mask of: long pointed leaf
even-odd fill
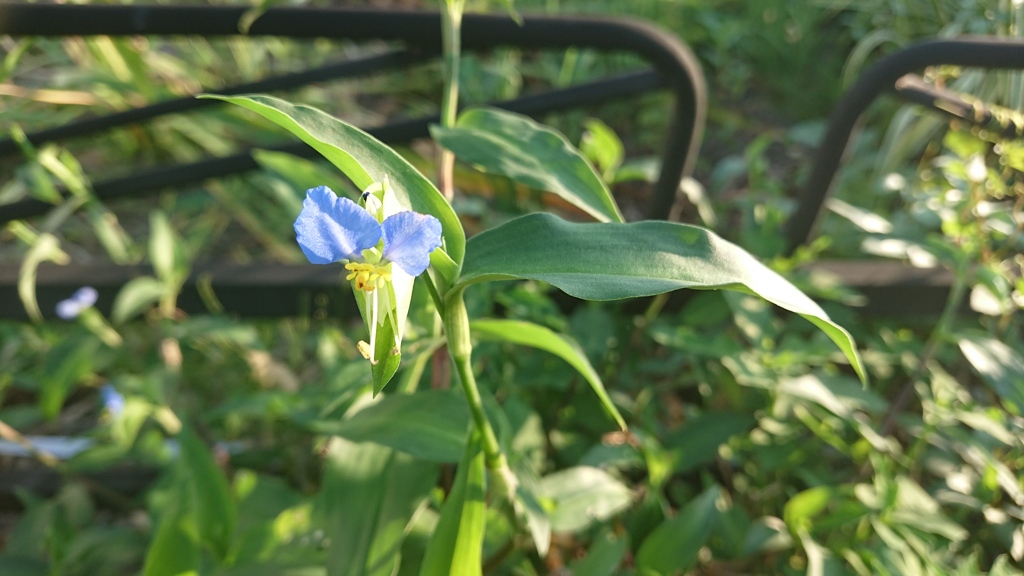
[[[457,462],[464,451],[466,428],[470,421],[470,414],[464,397],[455,390],[425,390],[410,394],[397,394],[385,396],[379,401],[340,421],[330,420],[299,421],[298,424],[315,433],[342,437],[353,442],[371,442],[404,452],[418,458],[435,462]]]
[[[390,463],[392,451],[385,447],[368,443],[358,444],[339,438],[331,438],[325,465],[323,492],[327,517],[326,535],[332,540],[328,555],[328,574],[332,576],[362,576],[368,559],[382,498],[380,482]]]
[[[381,501],[376,522],[376,531],[367,557],[366,576],[391,576],[396,571],[401,546],[417,511],[425,505],[427,496],[435,484],[438,470],[436,465],[413,458],[405,454],[395,452],[392,456],[383,478],[375,480],[378,488],[382,493]]]
[[[485,464],[479,436],[473,431],[460,464],[452,490],[445,502],[435,531],[428,545],[419,576],[480,576],[482,572],[482,549],[486,514],[485,491]]]
[[[180,503],[161,520],[147,552],[142,574],[146,576],[177,576],[198,574],[198,569],[200,562],[200,548],[189,533],[188,518],[177,509],[181,507]]]
[[[237,512],[226,478],[214,460],[209,450],[190,428],[184,428],[179,436],[182,456],[195,499],[196,520],[201,541],[210,545],[221,558],[226,558],[234,535]]]
[[[561,134],[524,116],[491,108],[474,108],[461,113],[454,128],[431,127],[432,136],[461,160],[477,166],[487,172],[499,174],[531,187],[556,194],[602,222],[614,221],[623,223],[623,217],[608,188],[585,157]]]
[[[660,525],[644,540],[636,555],[636,566],[639,574],[662,575],[687,573],[697,562],[699,550],[710,536],[720,516],[716,503],[720,490],[716,485],[703,492],[683,508],[675,518],[666,521]]]
[[[480,339],[491,340],[499,340],[532,347],[547,351],[565,360],[585,378],[596,394],[605,409],[623,431],[627,429],[626,423],[611,400],[599,376],[578,344],[568,336],[559,334],[543,326],[524,321],[487,319],[472,321],[470,325],[473,335]]]
[[[316,150],[337,167],[361,190],[376,182],[388,178],[400,204],[414,211],[433,215],[441,221],[443,231],[444,248],[457,265],[462,262],[465,248],[465,235],[455,212],[432,184],[410,164],[389,147],[365,132],[318,109],[302,105],[295,105],[273,97],[262,95],[232,96],[205,95],[201,97],[218,99],[233,103],[258,113],[267,119],[290,131]]]
[[[817,304],[782,277],[762,264],[741,248],[702,228],[663,221],[649,221],[629,224],[611,223],[570,223],[549,214],[530,214],[475,236],[467,245],[467,255],[459,282],[453,291],[477,282],[511,279],[533,279],[550,283],[572,296],[589,300],[611,300],[654,295],[684,288],[736,290],[757,295],[778,306],[801,315],[824,331],[841,349],[862,380],[866,382],[866,374],[852,336],[829,318]]]

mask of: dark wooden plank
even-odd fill
[[[246,317],[332,316],[353,317],[357,310],[348,290],[341,281],[341,266],[291,265],[265,263],[240,265],[199,265],[185,285],[179,298],[179,308],[188,313],[204,313],[209,311],[200,294],[200,284],[207,281],[226,313]],[[856,312],[873,316],[901,316],[936,314],[941,312],[952,282],[952,273],[942,268],[918,269],[897,261],[820,261],[811,267],[815,272],[827,274],[864,295],[868,302]],[[87,285],[95,287],[99,293],[98,309],[109,312],[118,291],[128,280],[152,273],[148,267],[99,264],[58,266],[45,263],[39,270],[37,280],[37,296],[44,315],[51,319],[57,302],[71,295],[77,288]],[[0,269],[0,318],[28,319],[17,293],[18,265],[2,265]]]
[[[180,292],[178,307],[188,313],[207,313],[209,309],[200,294],[201,284],[208,283],[226,313],[245,317],[332,316],[353,316],[356,308],[347,288],[341,287],[342,266],[290,265],[268,263],[239,265],[198,265]],[[112,264],[75,264],[63,266],[43,264],[37,272],[36,290],[40,308],[46,318],[55,318],[54,309],[58,301],[68,297],[81,286],[93,286],[100,295],[96,306],[105,313],[109,313],[118,291],[131,279],[153,273],[150,268],[143,266],[120,266]],[[0,317],[24,320],[28,319],[17,292],[19,269],[18,265],[0,265]]]

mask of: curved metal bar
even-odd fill
[[[831,114],[824,140],[815,155],[811,175],[799,195],[797,208],[786,223],[785,236],[789,254],[809,240],[836,174],[858,118],[881,93],[896,90],[897,81],[906,74],[918,71],[930,66],[949,65],[990,69],[1024,69],[1024,41],[983,37],[965,37],[960,39],[937,40],[922,42],[887,56],[869,68],[845,94]]]
[[[985,102],[970,95],[961,93],[928,83],[917,74],[908,74],[897,80],[895,89],[899,97],[905,101],[927,107],[932,110],[971,124],[979,128],[997,133],[1008,139],[1024,137],[1024,116],[1021,112]]]
[[[91,190],[98,199],[107,200],[196,183],[205,180],[259,169],[259,165],[248,151],[236,154],[138,171],[125,176],[94,183]],[[491,103],[492,106],[529,115],[570,107],[601,102],[652,90],[663,85],[661,77],[652,71],[642,71],[508,101]],[[431,117],[403,120],[376,127],[364,128],[366,132],[386,143],[401,143],[429,135],[429,126],[440,121],[437,115]],[[53,208],[52,204],[36,199],[26,199],[0,206],[0,224],[15,220],[44,214]],[[295,142],[264,149],[288,153],[307,158],[317,158],[320,154],[302,142]]]
[[[233,95],[289,89],[317,82],[355,76],[366,75],[384,70],[410,65],[425,59],[426,54],[407,50],[392,50],[384,53],[332,64],[252,82],[223,87],[216,90],[218,94]],[[181,113],[212,106],[223,105],[222,101],[196,98],[192,96],[185,96],[101,116],[87,118],[59,126],[27,134],[26,139],[36,146],[49,142],[82,136],[118,127],[143,122],[166,114]],[[0,139],[0,156],[12,154],[19,150],[18,144],[11,138]]]
[[[665,84],[677,97],[661,157],[662,167],[649,210],[649,216],[665,218],[675,198],[680,180],[692,172],[706,120],[706,89],[700,66],[694,55],[677,37],[647,23],[622,18],[523,16],[521,26],[504,15],[468,14],[463,19],[463,47],[468,50],[482,50],[502,46],[542,49],[577,47],[634,52],[650,62],[665,79]],[[214,36],[239,35],[238,24],[248,7],[232,7],[0,4],[0,34],[54,36],[89,35],[191,35]],[[440,50],[440,15],[434,12],[337,8],[271,8],[254,21],[247,34],[254,36],[269,35],[299,38],[342,38],[356,40],[382,39],[392,40],[435,53]]]

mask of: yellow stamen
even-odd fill
[[[350,271],[345,280],[354,281],[355,289],[369,293],[391,281],[391,269],[390,264],[386,264],[382,265],[357,262],[351,262],[345,265],[345,269]]]

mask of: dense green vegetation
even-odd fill
[[[1024,566],[1024,338],[1020,310],[1024,305],[1024,146],[886,101],[872,108],[850,154],[815,242],[784,258],[779,234],[828,112],[850,81],[878,56],[926,36],[963,33],[1024,35],[1024,6],[1007,1],[834,2],[639,0],[518,0],[517,10],[631,15],[656,21],[690,43],[705,68],[712,100],[708,134],[684,216],[757,256],[812,297],[855,338],[870,378],[865,387],[836,343],[807,320],[740,292],[686,291],[639,300],[582,303],[537,280],[476,284],[464,298],[474,336],[473,368],[502,448],[532,501],[509,503],[492,484],[488,507],[465,511],[487,519],[480,561],[486,574],[1019,574]],[[19,491],[20,510],[0,511],[0,574],[19,574],[205,574],[420,574],[420,565],[439,566],[435,535],[451,527],[444,502],[460,501],[485,469],[463,454],[470,413],[443,351],[427,290],[417,289],[402,348],[402,367],[381,396],[371,399],[375,378],[356,346],[367,335],[362,321],[322,312],[299,318],[248,321],[221,314],[215,292],[208,297],[209,314],[187,316],[175,307],[179,288],[196,262],[305,262],[292,227],[307,188],[318,185],[358,193],[331,165],[261,152],[262,171],[146,198],[100,203],[88,183],[144,166],[230,153],[245,143],[276,144],[285,133],[242,108],[224,106],[58,146],[24,147],[21,159],[0,162],[0,203],[35,197],[58,204],[46,217],[9,223],[0,233],[2,263],[148,263],[155,273],[126,285],[107,316],[88,306],[69,322],[37,308],[30,288],[21,295],[33,322],[0,321],[0,437],[25,444],[45,435],[89,437],[92,447],[61,463],[36,446],[31,458],[0,456],[2,470],[58,469],[65,481],[53,497]],[[29,132],[69,121],[379,50],[380,46],[267,39],[1,39],[0,127]],[[660,141],[667,105],[658,95],[543,119],[566,134],[610,185],[627,220],[641,213],[648,185],[639,181]],[[953,271],[953,290],[941,316],[877,318],[858,313],[858,294],[807,271],[816,260],[840,257],[894,259]],[[461,95],[469,104],[513,96],[532,87],[566,85],[636,64],[627,57],[578,51],[542,55],[511,49],[463,60]],[[358,126],[439,109],[442,84],[437,63],[402,72],[308,87],[278,96],[323,109]],[[468,237],[536,211],[565,211],[565,201],[459,164],[453,206]],[[1024,113],[1021,73],[940,69],[926,76]],[[138,497],[126,497],[96,478],[150,474],[157,477]],[[432,179],[434,148],[419,142],[400,153]],[[535,217],[533,236],[551,232]],[[614,222],[614,209],[592,209]]]

